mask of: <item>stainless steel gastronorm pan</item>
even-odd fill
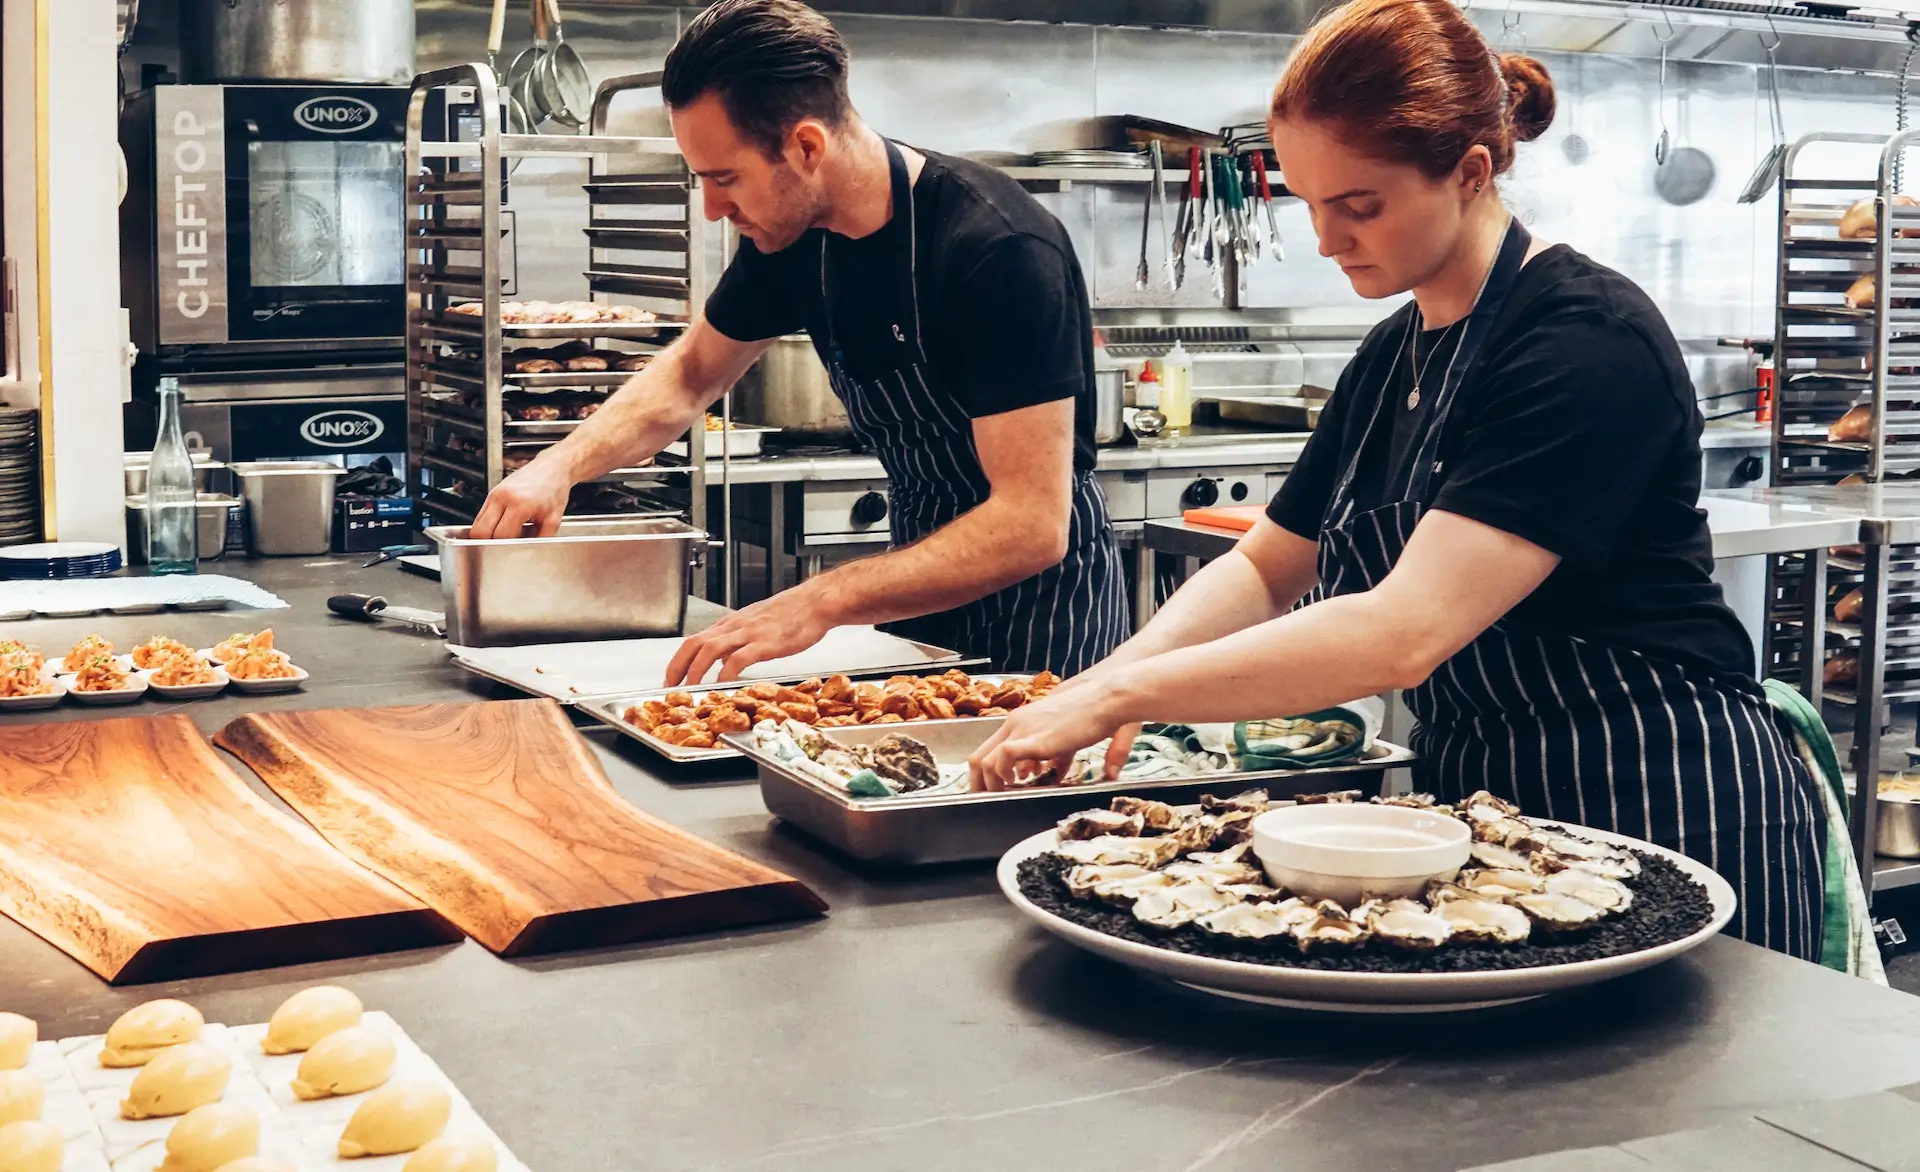
[[[733,734],[721,739],[755,762],[764,802],[770,812],[854,858],[873,863],[906,866],[998,858],[1015,843],[1046,829],[1072,812],[1106,804],[1117,793],[1141,794],[1174,804],[1192,802],[1205,792],[1225,796],[1250,788],[1265,788],[1276,797],[1333,790],[1375,788],[1385,770],[1411,763],[1416,754],[1397,746],[1378,741],[1367,758],[1318,768],[1215,774],[1197,778],[1045,787],[1005,792],[857,799],[829,785],[791,771],[753,746],[751,734]],[[890,733],[906,733],[925,743],[942,765],[963,761],[1001,725],[1002,717],[829,729],[822,732],[844,745],[868,743]]]

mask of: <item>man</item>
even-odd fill
[[[1122,573],[1104,498],[1093,480],[1092,324],[1085,285],[1065,228],[1011,180],[987,167],[893,144],[864,124],[847,99],[847,48],[828,20],[795,0],[721,0],[695,18],[667,58],[662,88],[678,144],[701,183],[706,216],[733,222],[743,241],[698,321],[568,438],[498,485],[474,523],[477,536],[518,537],[526,524],[553,533],[573,484],[651,455],[688,430],[778,336],[807,329],[859,436],[872,447],[890,475],[892,548],[887,553],[837,568],[735,614],[687,642],[669,669],[667,683],[701,682],[716,662],[730,680],[755,663],[805,650],[837,624],[881,623],[910,638],[986,657],[1002,670],[1074,673],[1106,656],[1127,633]]]

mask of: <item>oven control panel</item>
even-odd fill
[[[1225,505],[1264,504],[1269,498],[1266,488],[1269,478],[1281,474],[1266,467],[1255,466],[1224,469],[1159,469],[1147,474],[1146,516],[1150,519],[1178,518],[1185,510]]]

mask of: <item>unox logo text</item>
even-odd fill
[[[384,431],[384,424],[377,416],[361,411],[344,409],[326,412],[310,417],[301,424],[300,433],[303,438],[316,445],[333,448],[357,447],[377,439]]]
[[[312,98],[302,103],[293,110],[293,119],[302,127],[318,132],[332,134],[349,134],[363,129],[373,124],[377,118],[377,110],[371,103],[352,97],[336,95]]]

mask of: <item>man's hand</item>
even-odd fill
[[[503,479],[487,497],[470,530],[470,536],[479,539],[503,539],[529,536],[550,537],[558,533],[573,484],[563,475],[542,466],[537,460]]]
[[[687,638],[667,668],[664,684],[668,687],[701,684],[715,662],[721,663],[720,682],[736,680],[754,664],[804,651],[819,642],[833,625],[809,589],[803,586],[776,595],[730,615],[702,633]]]

